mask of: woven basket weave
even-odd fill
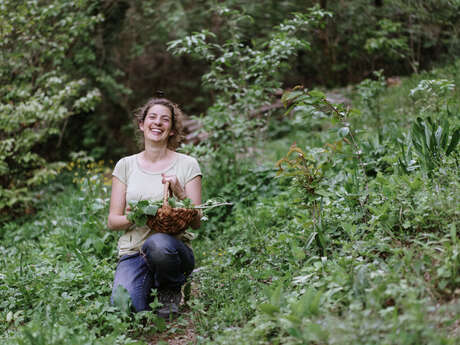
[[[147,226],[154,231],[162,233],[177,234],[186,230],[190,225],[194,218],[198,215],[198,209],[178,208],[173,208],[168,204],[169,190],[169,181],[164,186],[163,205],[158,210],[155,216],[148,216]]]

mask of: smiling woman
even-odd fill
[[[163,198],[164,184],[168,182],[172,193],[179,199],[190,198],[195,205],[201,204],[201,170],[195,158],[175,152],[182,138],[182,114],[177,105],[164,98],[156,98],[151,100],[136,113],[136,126],[142,135],[144,147],[142,152],[123,158],[117,162],[113,172],[112,191],[108,221],[108,228],[115,230],[121,230],[125,232],[119,239],[118,246],[120,260],[116,269],[112,295],[112,302],[117,295],[120,286],[124,287],[130,295],[133,307],[137,311],[150,310],[149,304],[153,301],[152,290],[156,288],[159,300],[164,306],[157,312],[160,317],[168,318],[172,314],[177,314],[181,298],[181,288],[194,267],[194,256],[190,244],[190,235],[186,232],[174,236],[157,232],[145,226],[137,226],[129,221],[127,215],[129,211],[128,202],[143,200],[159,200]],[[194,229],[200,227],[200,218],[198,214],[191,224]]]

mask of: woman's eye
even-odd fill
[[[147,119],[152,120],[150,121],[154,121],[158,119],[158,116],[156,115],[147,115]],[[165,122],[169,122],[172,120],[168,117],[164,116],[165,117],[159,117],[160,121]]]

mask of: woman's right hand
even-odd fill
[[[168,175],[162,174],[162,183],[164,184],[168,182],[169,182],[169,185],[172,192],[178,199],[182,200],[186,198],[187,196],[185,191],[183,187],[181,186],[179,181],[176,175]]]

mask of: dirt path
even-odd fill
[[[192,321],[190,317],[189,311],[184,311],[178,320],[173,321],[167,324],[167,328],[164,332],[157,334],[148,341],[148,345],[187,345],[196,344],[196,338],[195,329]]]

